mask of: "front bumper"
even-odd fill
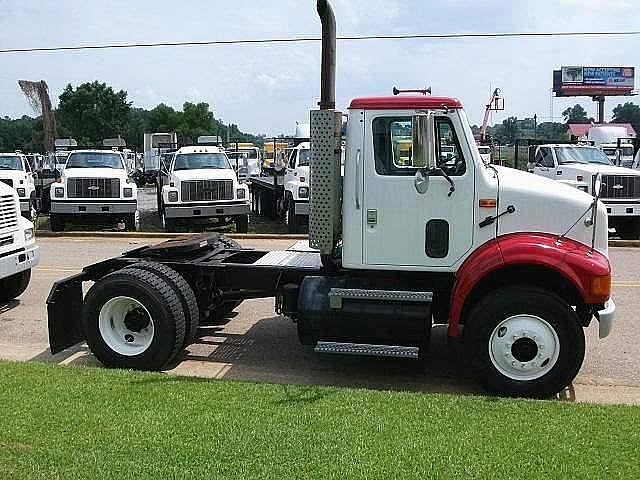
[[[613,217],[626,216],[630,217],[633,216],[640,216],[640,201],[631,201],[633,200],[625,201],[620,200],[616,201],[604,199],[602,201],[605,205],[608,216],[615,216]]]
[[[604,309],[597,312],[596,317],[599,322],[599,338],[601,339],[605,338],[610,334],[612,330],[615,317],[615,312],[616,306],[612,297],[604,304]]]
[[[100,214],[124,214],[135,213],[137,210],[137,200],[112,202],[108,201],[98,201],[100,202],[76,200],[70,201],[61,201],[52,199],[50,209],[51,213],[60,214],[77,214],[84,215],[89,214],[93,215]]]
[[[10,276],[32,268],[38,264],[40,254],[38,245],[32,245],[26,248],[16,251],[4,256],[0,256],[0,279],[5,278]]]
[[[304,215],[308,216],[310,211],[309,205],[309,201],[303,201],[299,202],[297,201],[293,203],[295,206],[294,211],[296,215]]]
[[[205,203],[183,204],[177,205],[165,204],[165,212],[166,218],[187,218],[198,217],[202,218],[223,217],[250,214],[250,204],[247,202],[239,202],[237,203]]]

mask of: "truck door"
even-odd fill
[[[428,191],[419,194],[415,185],[415,174],[422,165],[414,165],[412,157],[412,119],[406,111],[394,117],[391,113],[378,114],[367,111],[363,165],[363,205],[362,209],[364,264],[384,267],[407,267],[411,269],[444,268],[453,266],[472,246],[474,226],[474,162],[457,113],[435,116],[436,156],[440,167],[448,172],[455,185],[455,191],[451,194],[449,182],[443,176],[430,176]]]
[[[556,172],[557,170],[550,147],[540,147],[537,151],[534,160],[534,173],[538,175],[556,180]]]
[[[285,177],[284,179],[285,185],[289,185],[292,182],[296,181],[296,169],[298,150],[294,148],[289,156],[286,167],[285,172]]]

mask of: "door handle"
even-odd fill
[[[359,193],[360,179],[360,175],[361,167],[360,169],[361,154],[361,150],[358,148],[356,156],[356,164],[355,187],[355,205],[357,210],[361,209],[360,208],[360,197]]]

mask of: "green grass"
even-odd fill
[[[640,478],[640,408],[455,396],[213,381],[154,374],[33,364],[0,363],[0,479],[68,479],[263,478],[407,479],[412,478],[600,478]]]

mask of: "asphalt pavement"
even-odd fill
[[[480,391],[466,370],[458,346],[447,341],[444,327],[434,327],[429,359],[423,363],[411,360],[321,355],[298,343],[295,326],[290,320],[274,314],[274,299],[246,300],[237,310],[236,315],[225,327],[204,327],[199,342],[189,347],[184,361],[170,373],[208,377],[289,384],[332,385],[384,389],[474,393]],[[85,265],[118,255],[122,251],[158,241],[154,239],[64,238],[40,238],[41,264],[34,270],[31,285],[20,299],[7,305],[0,305],[0,358],[21,361],[39,361],[78,365],[99,365],[84,345],[53,356],[48,352],[47,320],[45,299],[54,281],[76,273]],[[613,290],[618,309],[615,328],[606,340],[598,340],[596,321],[586,330],[587,352],[583,367],[573,386],[562,397],[569,400],[627,403],[640,403],[640,329],[637,325],[640,300],[640,248],[612,248],[611,258],[614,269]],[[295,240],[241,240],[243,246],[268,250],[287,249]]]

